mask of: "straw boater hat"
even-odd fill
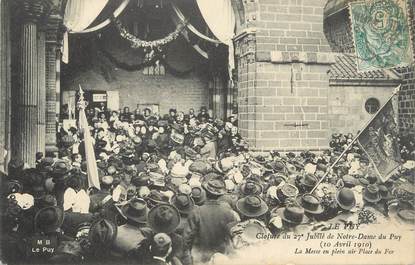
[[[157,233],[166,233],[168,234],[172,232],[177,228],[180,223],[180,215],[178,210],[174,206],[166,204],[161,204],[151,209],[148,215],[148,224],[153,231]]]
[[[335,200],[340,208],[344,210],[350,210],[355,207],[356,203],[356,200],[354,192],[351,189],[347,188],[343,188],[336,192]]]
[[[133,199],[128,202],[130,203],[125,204],[121,209],[122,214],[128,219],[126,220],[131,220],[135,222],[143,224],[147,222],[147,218],[148,210],[146,202],[142,199],[137,198],[133,198]]]
[[[285,183],[285,184],[277,189],[277,196],[280,201],[283,202],[288,198],[293,198],[297,196],[299,192],[298,188],[294,185],[287,183]]]

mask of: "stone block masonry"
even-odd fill
[[[323,32],[323,10],[326,0],[309,1],[301,0],[258,0],[258,6],[255,33],[247,34],[249,36],[240,35],[236,40],[238,69],[239,87],[239,119],[242,125],[241,130],[243,136],[247,137],[252,149],[259,151],[278,150],[284,151],[309,149],[320,150],[328,147],[328,94],[329,82],[327,72],[335,57],[330,53],[330,48]]]
[[[408,133],[415,134],[415,63],[413,63],[410,67],[403,68],[401,71],[403,78],[402,87],[399,96],[399,122],[400,130],[403,135]],[[414,53],[414,62],[415,62],[415,4],[413,1],[409,0],[409,12],[412,40],[413,49]]]

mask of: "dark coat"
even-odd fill
[[[184,230],[185,247],[192,250],[192,252],[196,251],[200,251],[201,261],[205,262],[209,260],[210,256],[216,252],[225,253],[230,245],[229,236],[229,225],[234,222],[238,221],[238,215],[225,203],[213,200],[207,200],[205,204],[197,208],[189,215],[187,224]]]

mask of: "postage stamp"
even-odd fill
[[[357,68],[359,72],[372,71],[370,70],[384,69],[407,65],[411,63],[413,59],[410,32],[408,24],[407,5],[405,0],[371,0],[363,2],[354,2],[350,3],[350,14],[352,25],[352,31],[354,40],[357,59]]]

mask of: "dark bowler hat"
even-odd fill
[[[241,193],[246,196],[249,195],[257,195],[261,194],[263,189],[261,185],[257,183],[252,181],[248,181],[248,182],[241,184],[240,189]]]
[[[168,234],[172,232],[177,228],[180,223],[180,215],[178,210],[174,206],[167,204],[161,204],[151,209],[148,215],[148,224],[153,231],[157,233],[166,233]]]
[[[321,202],[319,198],[314,195],[310,194],[305,194],[301,196],[299,196],[297,197],[297,201],[304,209],[304,211],[313,214],[319,214],[323,212],[324,210],[321,204]]]
[[[240,199],[236,202],[236,208],[238,212],[245,216],[250,217],[257,217],[261,216],[267,212],[268,211],[268,207],[266,204],[259,196],[255,195],[251,195]]]
[[[179,211],[181,213],[185,214],[189,214],[194,208],[195,203],[194,202],[192,198],[188,195],[183,194],[179,194],[174,196],[173,195],[171,202]]]
[[[206,194],[205,190],[199,187],[194,187],[193,186],[191,195],[193,200],[194,200],[195,204],[200,206],[201,204],[202,206],[206,199]]]
[[[88,236],[90,243],[96,246],[110,246],[114,241],[116,237],[117,233],[117,226],[112,221],[105,219],[100,219],[92,224],[89,230]]]
[[[303,208],[298,206],[287,206],[284,208],[280,208],[275,211],[277,215],[281,217],[281,219],[291,224],[300,225],[298,224],[305,223],[307,219],[304,213],[305,213]]]
[[[49,233],[54,232],[59,228],[60,228],[63,222],[64,216],[63,210],[61,208],[54,206],[49,206],[51,207],[46,207],[41,209],[36,213],[34,221],[35,225],[35,229],[40,232],[42,232]]]
[[[214,195],[222,195],[226,193],[226,189],[225,184],[222,180],[216,179],[212,179],[205,182],[202,185],[203,187],[206,191],[207,192]]]
[[[341,208],[344,210],[350,210],[355,207],[356,203],[356,200],[354,192],[351,189],[347,188],[343,188],[338,191],[337,191],[335,199],[340,208]]]
[[[131,220],[142,224],[147,222],[147,216],[148,210],[146,202],[142,199],[137,198],[133,198],[129,203],[123,206],[122,206],[121,210],[123,214],[127,219],[127,220]]]
[[[381,199],[382,198],[380,194],[378,186],[373,184],[370,184],[364,189],[363,194],[363,199],[368,202],[373,203],[379,202]]]

